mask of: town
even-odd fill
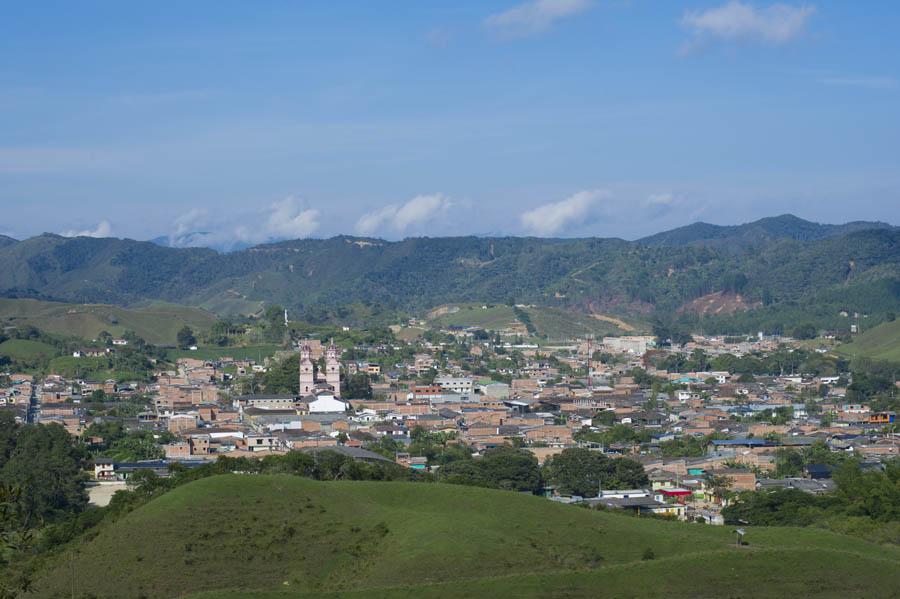
[[[857,389],[847,361],[832,356],[827,335],[812,344],[781,336],[722,337],[693,335],[682,345],[650,335],[572,338],[550,343],[524,337],[521,329],[490,331],[474,327],[421,330],[412,337],[387,329],[355,335],[343,327],[341,345],[328,338],[297,338],[262,361],[230,358],[226,347],[215,360],[183,357],[152,373],[150,380],[102,380],[8,372],[0,389],[0,406],[21,422],[58,424],[92,451],[91,500],[102,506],[138,472],[149,470],[165,478],[174,464],[196,466],[224,456],[259,458],[291,452],[337,451],[356,460],[390,462],[440,480],[457,480],[455,462],[477,460],[499,447],[510,447],[532,455],[545,474],[538,488],[521,487],[559,502],[578,503],[709,524],[724,524],[723,511],[741,492],[793,488],[815,496],[835,492],[832,472],[846,459],[855,458],[863,469],[881,469],[899,453],[896,413]],[[627,487],[605,484],[603,469],[574,477],[557,472],[565,459],[590,460],[590,454],[636,464],[635,475],[607,480]],[[120,350],[130,342],[110,337],[73,350],[74,358]],[[393,328],[400,333],[420,321]]]
[[[54,2],[1,3],[0,157],[0,599],[476,599],[797,599],[897,599],[900,594],[900,248],[900,4],[797,0],[510,0],[434,2]]]

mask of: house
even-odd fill
[[[239,445],[240,448],[250,452],[279,450],[282,449],[282,444],[279,438],[273,435],[247,435]]]
[[[828,464],[809,464],[806,468],[806,473],[810,479],[817,480],[829,479],[832,477],[833,467]]]
[[[161,478],[170,476],[169,466],[173,463],[179,463],[189,468],[198,467],[204,462],[182,462],[171,460],[158,460],[134,462],[117,462],[108,458],[96,458],[94,465],[94,476],[96,480],[105,481],[126,481],[136,472],[149,470]]]
[[[395,459],[396,463],[402,466],[419,471],[425,471],[427,468],[427,457],[416,457],[412,456],[408,453],[397,453]]]
[[[883,412],[878,412],[870,414],[868,419],[868,423],[878,425],[892,424],[895,422],[896,416],[895,412],[891,411],[885,411]]]
[[[675,518],[683,521],[686,517],[686,506],[680,503],[667,503],[648,496],[642,496],[640,497],[616,497],[600,498],[598,503],[609,509],[613,509],[630,510],[639,515],[651,515]]]
[[[473,380],[468,377],[439,376],[434,379],[434,384],[442,388],[443,390],[452,392],[463,395],[468,395],[473,393]]]
[[[271,394],[265,395],[257,394],[255,395],[245,395],[239,396],[235,399],[235,403],[246,408],[275,409],[293,409],[297,398],[293,395],[277,394]]]

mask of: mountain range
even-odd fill
[[[771,327],[785,327],[800,313],[830,327],[841,305],[878,316],[900,308],[900,230],[887,224],[854,222],[841,225],[821,225],[787,215],[731,227],[699,223],[636,241],[598,238],[566,239],[507,237],[410,238],[396,242],[348,236],[284,241],[223,254],[206,248],[166,248],[154,243],[112,238],[67,238],[49,233],[21,241],[0,240],[0,296],[131,305],[157,300],[200,306],[222,315],[250,314],[276,302],[311,320],[348,318],[347,306],[363,304],[406,313],[420,311],[452,301],[521,302],[642,317],[702,314],[739,328],[763,326],[765,318]]]
[[[665,246],[706,245],[736,249],[747,249],[776,240],[789,239],[800,241],[811,241],[844,235],[858,231],[873,229],[895,229],[891,224],[874,221],[854,221],[843,224],[823,224],[807,221],[793,215],[787,214],[779,216],[763,218],[753,222],[739,225],[723,226],[700,222],[652,235],[638,240],[642,245],[657,246]]]

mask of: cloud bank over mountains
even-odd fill
[[[113,232],[111,224],[108,220],[102,220],[95,228],[83,230],[67,230],[61,233],[62,236],[67,237],[89,237],[100,238],[112,236]]]
[[[356,223],[356,232],[362,235],[374,235],[388,231],[398,234],[406,233],[409,229],[426,223],[446,213],[451,208],[452,203],[448,197],[440,193],[425,195],[419,195],[402,204],[391,204],[377,210],[362,215]]]

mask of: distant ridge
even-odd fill
[[[18,243],[18,240],[8,236],[0,235],[0,247],[4,247]]]
[[[810,306],[816,306],[815,321],[830,329],[845,323],[836,319],[842,307],[880,315],[900,311],[900,229],[879,223],[820,225],[787,215],[734,227],[699,224],[639,242],[598,238],[556,239],[526,237],[423,237],[392,241],[346,236],[278,242],[226,253],[203,248],[170,248],[147,242],[113,238],[65,237],[46,234],[0,247],[0,297],[130,305],[156,300],[201,307],[220,316],[257,313],[261,307],[277,304],[311,322],[339,321],[357,325],[377,311],[389,318],[454,302],[519,302],[582,311],[646,317],[653,314],[677,314],[697,299],[719,294],[744,312],[789,310],[765,326],[766,330],[795,325],[798,319],[811,318]],[[353,304],[368,316],[353,320]],[[741,328],[761,329],[745,321]]]
[[[740,225],[716,225],[703,222],[699,222],[639,239],[638,243],[649,246],[721,246],[730,245],[744,249],[764,243],[785,239],[800,241],[812,241],[849,234],[858,231],[876,229],[895,229],[892,225],[882,222],[856,221],[843,224],[821,224],[805,220],[790,214],[768,217]]]

